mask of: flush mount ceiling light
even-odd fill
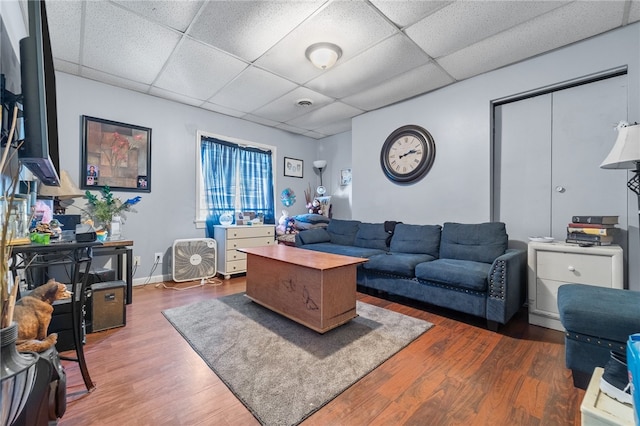
[[[307,48],[305,54],[311,63],[318,68],[325,70],[332,67],[342,55],[342,51],[340,47],[331,43],[324,42],[320,43],[315,43]]]

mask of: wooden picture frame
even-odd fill
[[[303,160],[286,157],[284,157],[284,176],[300,178],[303,178]]]
[[[151,192],[151,129],[144,127],[82,115],[82,157],[80,185],[82,189],[99,189],[108,185],[112,190],[118,190],[142,192]]]

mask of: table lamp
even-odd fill
[[[60,177],[60,186],[51,186],[39,185],[39,196],[46,197],[53,197],[54,201],[54,214],[64,214],[67,207],[69,207],[73,202],[73,198],[84,197],[84,192],[82,192],[72,180],[66,170],[62,170]]]

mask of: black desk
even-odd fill
[[[83,379],[88,391],[92,391],[95,386],[91,380],[84,356],[83,347],[83,313],[86,300],[87,283],[93,254],[93,248],[101,243],[97,242],[57,242],[46,245],[36,244],[18,245],[12,247],[12,260],[10,269],[15,276],[20,269],[27,271],[32,268],[48,268],[57,265],[71,265],[70,279],[72,284],[73,292],[71,307],[73,327],[73,338],[77,358],[61,357],[59,358],[78,362]],[[26,282],[30,288],[44,283],[36,283]],[[60,278],[60,282],[66,281]],[[25,274],[28,279],[29,274]],[[80,276],[84,277],[81,281]]]
[[[108,240],[94,247],[93,252],[94,257],[116,255],[117,257],[117,280],[125,280],[127,288],[126,293],[126,304],[132,304],[132,267],[133,261],[132,250],[133,240]]]

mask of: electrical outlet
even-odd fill
[[[133,266],[140,266],[141,262],[141,256],[134,256],[133,262]]]
[[[161,264],[162,262],[162,253],[160,252],[156,252],[154,256],[154,264],[156,263]]]

